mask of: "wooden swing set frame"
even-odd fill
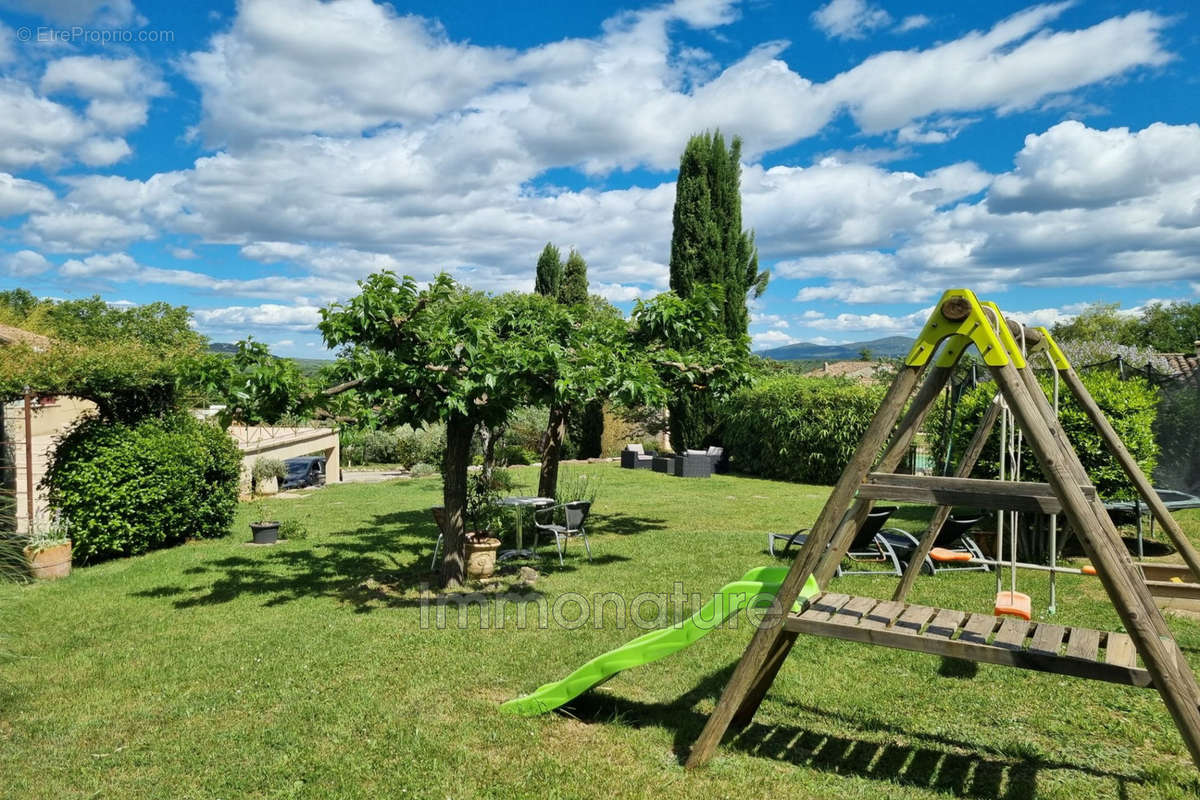
[[[1013,335],[1014,328],[1034,353],[1043,351],[1185,560],[1193,580],[1200,575],[1199,557],[1046,329],[1011,327],[994,304],[980,302],[970,290],[952,289],[941,297],[818,517],[770,607],[743,654],[689,756],[687,767],[700,767],[711,758],[728,729],[749,724],[800,633],[1157,689],[1196,764],[1200,768],[1200,689],[1151,594],[1144,577],[1131,558]],[[1127,633],[1109,632],[908,604],[904,601],[937,534],[955,505],[1064,514],[1079,538]],[[920,427],[970,345],[978,351],[1046,477],[1047,483],[983,481],[968,477],[1000,413],[999,401],[988,408],[953,477],[895,475],[896,470]],[[854,535],[877,499],[934,504],[934,516],[890,601],[824,591],[790,613],[809,574],[826,588]]]

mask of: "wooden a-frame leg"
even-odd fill
[[[741,704],[733,715],[730,725],[735,730],[741,730],[751,722],[761,703],[790,652],[798,634],[791,631],[783,631],[776,638],[773,645]]]
[[[952,365],[932,367],[898,426],[874,471],[879,472],[894,472],[903,458],[908,448],[940,394],[953,375],[957,360]],[[817,581],[822,587],[826,586],[835,573],[859,528],[864,522],[875,502],[871,500],[857,500],[836,529],[828,549],[822,556],[814,573]]]
[[[938,506],[933,513],[929,526],[912,554],[907,568],[892,596],[892,601],[903,601],[907,596],[925,560],[952,510],[952,506]],[[998,396],[989,407],[969,443],[955,471],[955,477],[964,478],[969,477],[983,450],[1003,407]]]
[[[1107,448],[1120,465],[1152,512],[1155,518],[1166,532],[1192,572],[1194,580],[1200,580],[1200,555],[1183,532],[1178,523],[1170,513],[1147,478],[1112,427],[1109,421],[1075,371],[1069,368],[1059,372],[1070,391],[1100,434]]]
[[[813,526],[805,543],[777,592],[777,600],[768,611],[737,664],[713,712],[693,747],[687,763],[687,767],[699,767],[709,760],[726,732],[734,714],[740,707],[759,674],[778,637],[783,634],[782,623],[825,549],[853,494],[857,491],[896,422],[926,367],[922,366],[902,366],[880,405],[860,443]]]
[[[1149,672],[1196,764],[1200,767],[1200,714],[1193,682],[1181,677],[1178,648],[1167,634],[1168,647],[1160,637],[1161,614],[1151,600],[1148,607],[1137,588],[1138,583],[1145,588],[1115,531],[1101,524],[1081,489],[1078,476],[1072,467],[1079,462],[1072,449],[1062,446],[1052,433],[1042,412],[1015,367],[1006,364],[991,369],[1045,475],[1062,504],[1064,513],[1090,551],[1100,579]]]

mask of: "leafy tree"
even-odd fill
[[[33,314],[36,309],[43,305],[50,305],[50,301],[39,299],[26,289],[18,288],[12,290],[0,291],[0,317],[5,323],[21,327],[23,322]]]
[[[423,290],[410,278],[383,271],[359,282],[360,294],[323,310],[320,328],[328,346],[338,347],[349,371],[358,376],[359,388],[387,424],[446,423],[446,449],[443,461],[443,499],[447,517],[446,550],[440,578],[445,586],[459,586],[464,578],[464,520],[471,441],[478,425],[499,426],[515,408],[531,402],[564,405],[579,398],[617,392],[629,402],[660,402],[663,395],[653,370],[638,356],[625,325],[589,316],[578,318],[568,308],[538,294],[509,294],[493,297],[465,288],[443,273]]]
[[[864,361],[868,361],[872,360],[873,356],[873,351],[868,347],[864,347],[859,350],[859,359]]]
[[[186,306],[175,306],[159,301],[123,308],[111,306],[97,295],[90,298],[53,303],[47,312],[47,320],[55,337],[65,341],[81,343],[114,342],[137,342],[162,352],[177,350],[199,351],[208,341],[190,327],[191,315]]]
[[[288,417],[300,416],[310,410],[315,400],[314,389],[293,360],[272,356],[266,344],[248,338],[237,343],[233,357],[211,354],[196,362],[192,378],[209,396],[225,406],[217,417],[224,428],[235,422],[244,425],[275,424]]]
[[[553,298],[557,297],[562,283],[564,269],[558,248],[551,243],[547,243],[539,257],[536,265],[535,292],[540,295]]]
[[[1119,313],[1120,303],[1093,303],[1088,306],[1069,322],[1059,322],[1054,324],[1051,331],[1056,340],[1066,341],[1113,341],[1126,344],[1132,337],[1130,329],[1136,325],[1136,321]]]
[[[733,341],[723,335],[720,317],[721,290],[713,286],[697,286],[692,297],[684,299],[672,292],[663,293],[648,301],[638,301],[633,312],[634,341],[643,351],[669,395],[675,399],[670,409],[669,423],[673,446],[678,450],[693,442],[700,442],[707,433],[695,424],[705,417],[694,412],[699,409],[710,415],[721,400],[746,383],[750,362],[747,335]],[[676,412],[682,406],[684,413]]]
[[[742,230],[740,186],[740,138],[735,137],[728,148],[720,131],[695,135],[689,140],[681,158],[674,211],[670,261],[670,287],[681,298],[691,298],[701,286],[717,287],[709,299],[717,304],[715,333],[730,342],[744,343],[748,350],[746,295],[753,290],[756,297],[765,291],[769,273],[759,271],[753,233]],[[716,410],[706,395],[686,391],[674,399],[670,406],[672,443],[678,448],[699,445],[713,436],[716,426]]]
[[[1200,340],[1200,304],[1178,301],[1167,304],[1151,303],[1144,308],[1136,325],[1130,327],[1127,334],[1132,340],[1124,343],[1152,347],[1160,352],[1189,353],[1194,352],[1195,341]]]

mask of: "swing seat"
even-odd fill
[[[1028,595],[1013,591],[1001,591],[996,596],[994,616],[1011,616],[1018,617],[1027,621],[1031,620],[1031,600]]]
[[[959,550],[954,550],[942,547],[934,547],[929,552],[929,557],[933,560],[940,563],[955,562],[970,562],[973,557],[971,553]]]

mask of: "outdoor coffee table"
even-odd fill
[[[555,502],[554,498],[531,496],[511,496],[500,499],[500,505],[514,507],[516,514],[516,548],[500,552],[497,556],[498,561],[506,560],[512,558],[531,558],[534,554],[532,550],[523,549],[523,512],[525,507],[536,507],[542,505],[553,505]]]

